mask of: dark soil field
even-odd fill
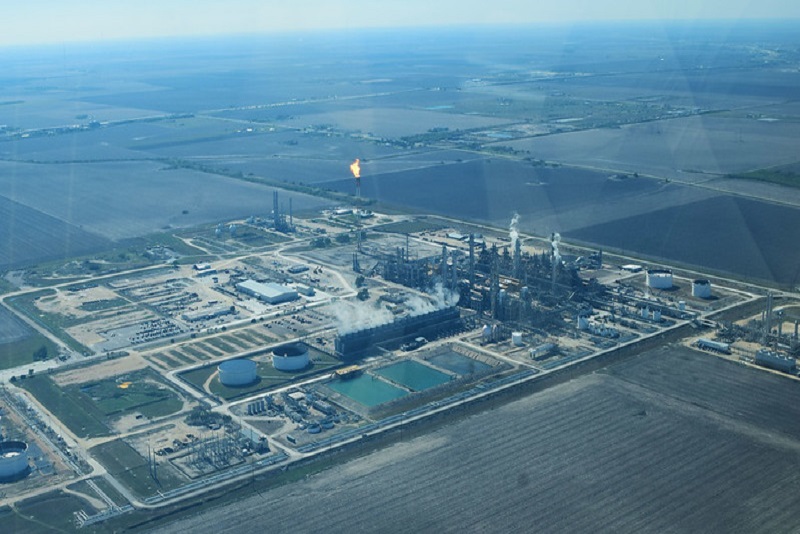
[[[652,351],[610,368],[608,372],[583,377],[328,470],[304,480],[171,524],[155,532],[249,532],[267,523],[274,532],[654,532],[791,532],[797,525],[800,444],[796,422],[800,416],[800,386],[795,382],[682,348]]]
[[[3,306],[0,306],[0,345],[13,342],[19,341],[33,334],[33,330],[29,328],[26,324],[16,317],[13,313]]]
[[[35,262],[83,255],[109,247],[110,242],[102,237],[85,231],[74,225],[0,196],[0,270]]]
[[[657,258],[663,258],[757,279],[772,281],[785,285],[797,285],[800,275],[800,248],[796,247],[800,226],[800,210],[783,206],[734,197],[721,196],[690,204],[672,207],[567,232],[566,237],[620,249],[631,250]]]
[[[424,212],[429,212],[463,219],[491,222],[505,228],[515,212],[519,213],[521,228],[545,235],[614,220],[626,213],[646,213],[667,206],[673,206],[712,196],[710,192],[645,179],[629,178],[621,179],[604,172],[536,166],[529,163],[495,158],[461,163],[439,164],[401,172],[367,176],[362,179],[362,196]],[[326,185],[337,190],[348,191],[353,189],[352,180],[340,180]]]

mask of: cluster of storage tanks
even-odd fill
[[[218,367],[220,381],[224,386],[233,387],[247,386],[256,382],[258,378],[256,362],[248,359],[232,359],[221,363]],[[289,372],[301,370],[309,366],[311,362],[308,347],[302,343],[290,343],[276,347],[272,351],[272,360],[273,366],[277,371]]]

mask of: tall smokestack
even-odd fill
[[[771,292],[767,292],[767,296],[765,313],[764,328],[764,342],[765,344],[769,341],[769,337],[771,334],[771,330],[773,309],[773,297]]]
[[[474,283],[475,266],[474,251],[474,234],[470,232],[469,239],[469,283],[470,291],[473,289]]]
[[[456,290],[458,286],[458,280],[457,265],[456,252],[454,249],[451,253],[451,262],[452,260],[451,273],[452,278],[451,285],[451,289]]]
[[[440,264],[440,274],[443,286],[445,286],[448,284],[447,261],[447,249],[446,244],[442,243],[442,248]]]
[[[278,194],[277,190],[273,192],[273,213],[274,225],[275,229],[279,229],[279,209]]]
[[[357,158],[350,166],[350,169],[355,179],[356,185],[356,197],[359,198],[361,197],[361,181],[360,172],[361,174],[360,165],[360,159]]]
[[[289,201],[289,225],[292,230],[293,228],[293,214],[292,203],[292,199],[290,196]]]
[[[559,244],[561,239],[560,234],[554,232],[551,236],[552,258],[552,266],[551,293],[555,295],[557,272],[558,268],[561,262],[561,257],[559,249]]]

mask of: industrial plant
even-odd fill
[[[18,438],[0,442],[0,483],[35,489],[49,476],[80,479],[97,461],[124,490],[126,503],[113,501],[103,483],[87,489],[108,505],[95,513],[82,510],[75,515],[76,525],[91,525],[142,507],[160,508],[240,483],[244,477],[267,476],[335,450],[349,450],[361,443],[456,409],[471,409],[485,399],[512,396],[604,362],[627,358],[639,348],[665,339],[711,357],[735,361],[761,371],[796,378],[800,318],[793,298],[658,264],[639,264],[598,249],[565,243],[557,232],[539,238],[519,232],[520,216],[512,213],[507,228],[455,224],[451,221],[388,214],[362,208],[360,159],[351,168],[357,187],[354,206],[322,210],[301,219],[283,211],[275,194],[271,216],[231,221],[190,233],[187,242],[219,252],[205,262],[171,262],[150,272],[67,285],[56,293],[34,293],[20,310],[36,310],[36,317],[72,317],[52,329],[83,347],[84,354],[45,374],[15,376],[8,396],[24,415],[37,404],[63,423],[42,423],[51,433],[31,446]],[[48,444],[60,462],[34,460]],[[118,456],[137,463],[137,470],[116,470]],[[67,401],[57,401],[53,391],[62,391]]]

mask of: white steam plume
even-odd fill
[[[555,262],[560,263],[561,261],[561,257],[559,249],[559,244],[561,240],[560,234],[556,232],[552,234],[551,243],[554,259]]]
[[[383,306],[364,303],[351,303],[340,301],[331,306],[331,310],[337,320],[337,328],[340,335],[386,324],[395,320],[395,315]],[[460,296],[458,292],[447,289],[439,282],[431,294],[432,300],[423,296],[414,294],[407,299],[404,304],[408,311],[408,316],[415,316],[456,305]]]
[[[511,220],[509,228],[509,238],[510,236],[512,250],[516,250],[516,245],[519,238],[518,224],[519,222],[519,214],[515,212]]]

